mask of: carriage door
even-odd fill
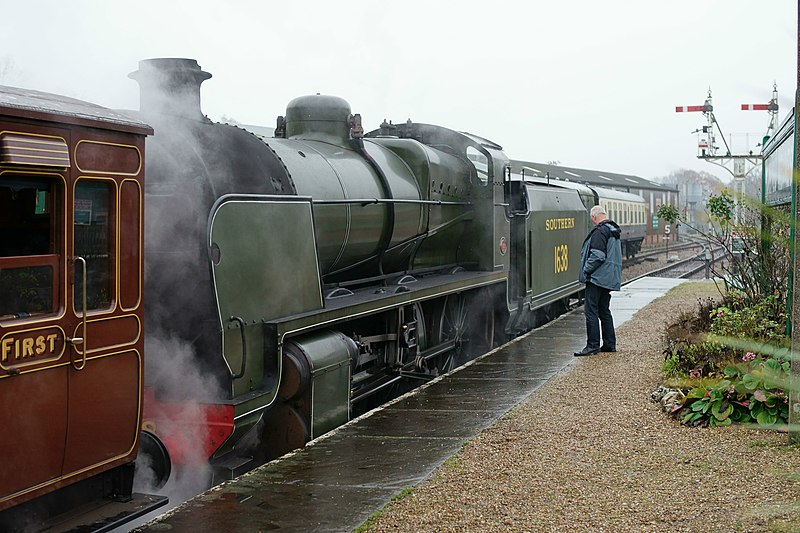
[[[68,371],[65,364],[63,317],[65,266],[65,177],[58,172],[43,172],[4,170],[0,163],[0,396],[4,400],[0,415],[0,508],[11,498],[23,494],[26,489],[54,482],[60,477],[64,455],[68,382]],[[49,142],[66,154],[66,144],[61,138],[37,136],[28,145],[40,146]],[[0,135],[0,142],[6,145],[26,145],[21,136]]]
[[[64,474],[66,476],[125,457],[133,452],[137,437],[140,412],[140,389],[142,375],[140,287],[141,193],[137,181],[79,177],[72,187],[70,271],[67,292],[67,313],[73,320],[67,335],[74,340],[70,345],[68,420]],[[76,163],[81,164],[79,149]]]

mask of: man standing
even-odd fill
[[[622,266],[620,237],[621,231],[615,221],[609,220],[603,207],[596,205],[589,212],[594,227],[584,241],[581,252],[579,281],[586,284],[584,313],[586,318],[587,340],[586,346],[580,351],[573,354],[577,356],[595,355],[599,352],[616,352],[616,339],[613,320],[610,310],[610,291],[620,291]],[[601,329],[603,343],[601,347]]]

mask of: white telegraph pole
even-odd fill
[[[708,123],[694,132],[698,134],[698,158],[719,166],[730,172],[733,177],[732,189],[737,206],[735,216],[736,223],[741,223],[741,201],[744,197],[745,191],[745,179],[746,175],[761,164],[762,154],[755,154],[751,151],[743,154],[732,154],[713,112],[711,89],[709,88],[707,97],[703,106],[676,106],[676,112],[702,112]],[[741,110],[767,110],[771,116],[766,135],[771,136],[774,132],[777,122],[778,107],[777,98],[777,86],[773,85],[773,98],[766,104],[742,104]],[[724,146],[724,153],[717,144],[717,131]]]

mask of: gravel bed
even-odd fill
[[[713,283],[686,283],[650,304],[617,330],[619,352],[578,359],[493,425],[466,444],[460,453],[442,466],[428,480],[381,510],[367,530],[372,532],[405,531],[800,531],[800,448],[789,444],[787,434],[741,427],[691,429],[682,426],[661,412],[659,405],[650,401],[650,394],[660,383],[661,350],[664,325],[682,312],[695,311],[699,297],[718,296]]]

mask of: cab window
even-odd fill
[[[0,181],[0,319],[24,318],[34,315],[53,313],[58,309],[58,249],[60,245],[56,199],[59,193],[56,182],[46,177],[14,176],[1,176]]]
[[[467,157],[474,167],[476,171],[480,183],[484,185],[488,183],[489,166],[487,157],[474,147],[468,146],[466,149],[466,153]]]

